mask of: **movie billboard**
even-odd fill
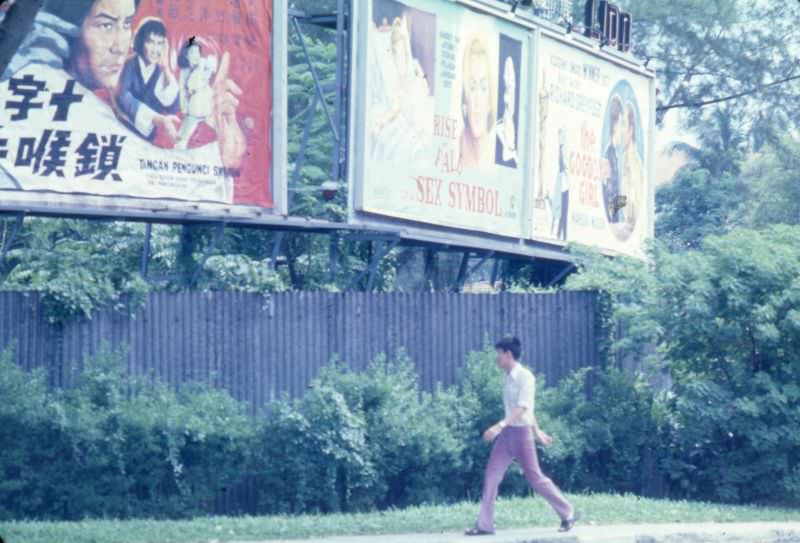
[[[358,66],[353,100],[357,113],[356,132],[357,151],[351,169],[355,190],[354,209],[377,215],[504,236],[523,237],[524,187],[526,180],[528,129],[530,125],[528,108],[531,71],[529,31],[506,20],[468,8],[461,4],[436,0],[368,0],[359,12],[361,32],[355,46]]]
[[[650,141],[652,117],[652,78],[618,65],[546,35],[541,35],[537,48],[538,89],[536,99],[538,142],[535,154],[532,197],[532,239],[555,243],[575,242],[630,256],[644,256],[644,241],[652,235],[652,191],[650,171]]]
[[[46,201],[49,193],[108,196],[110,205],[116,197],[174,201],[254,206],[268,210],[275,207],[273,164],[273,0],[242,0],[221,2],[213,0],[47,0],[36,16],[33,27],[0,77],[0,194],[30,194],[31,201]]]

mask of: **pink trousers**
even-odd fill
[[[533,433],[531,427],[517,427],[509,426],[504,429],[498,437],[492,449],[486,469],[480,510],[476,524],[477,528],[494,533],[494,524],[495,504],[499,487],[509,466],[514,459],[518,461],[530,486],[548,502],[562,520],[572,518],[573,508],[553,482],[541,472],[533,439]]]

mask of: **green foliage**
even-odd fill
[[[434,395],[421,393],[411,362],[401,353],[393,360],[380,356],[362,373],[356,373],[336,364],[323,369],[303,398],[292,402],[285,400],[271,405],[262,430],[260,488],[270,489],[262,494],[261,505],[266,512],[337,511],[354,511],[424,503],[435,503],[454,498],[453,488],[448,484],[458,472],[462,446],[459,431],[463,425],[458,399],[451,393],[441,391]]]
[[[681,151],[689,157],[689,163],[679,170],[671,182],[659,187],[656,192],[656,209],[655,232],[656,238],[667,243],[674,249],[699,248],[704,238],[709,235],[725,233],[734,227],[739,218],[740,210],[749,202],[757,198],[741,175],[741,168],[747,150],[746,137],[734,127],[734,115],[729,111],[716,110],[708,122],[697,128],[699,147],[678,143],[673,145],[673,151]]]
[[[742,177],[748,189],[747,205],[743,206],[740,212],[740,222],[754,228],[763,228],[772,224],[784,224],[795,225],[800,224],[800,180],[797,175],[800,170],[800,143],[789,137],[784,137],[765,148],[760,154],[744,164]]]
[[[211,290],[224,290],[261,293],[286,291],[288,287],[285,280],[280,273],[274,270],[269,260],[257,261],[245,255],[216,255],[207,259],[204,266],[210,276],[205,287]]]
[[[659,283],[659,298],[670,301],[671,310],[660,315],[665,337],[662,349],[676,382],[675,422],[677,429],[674,436],[679,462],[694,464],[691,468],[673,470],[680,484],[692,496],[713,489],[710,497],[731,500],[799,500],[800,486],[795,485],[800,464],[798,441],[800,362],[800,271],[800,227],[773,227],[760,232],[742,230],[705,240],[702,253],[665,256],[662,268],[672,272]],[[713,480],[715,485],[702,485]]]
[[[701,246],[704,238],[710,235],[724,234],[731,229],[742,205],[749,199],[745,184],[740,177],[731,173],[724,173],[714,177],[710,171],[699,167],[688,166],[679,171],[671,183],[660,187],[656,193],[656,238],[666,242],[676,249],[689,248],[697,249]]]
[[[794,125],[794,111],[797,106],[797,80],[769,87],[765,84],[783,80],[787,77],[786,66],[792,65],[797,41],[792,26],[800,14],[798,2],[750,2],[742,0],[717,0],[709,1],[687,0],[630,0],[622,4],[634,15],[633,41],[634,53],[641,58],[652,59],[649,65],[658,74],[660,86],[659,105],[663,108],[678,108],[686,113],[685,124],[692,128],[702,128],[721,111],[731,120],[735,131],[743,135],[749,135],[755,146]],[[731,96],[738,98],[700,107],[700,103]],[[754,21],[769,21],[769,25],[759,25]],[[659,111],[660,119],[667,109]]]
[[[39,293],[48,318],[53,322],[60,322],[78,315],[90,316],[95,309],[105,306],[125,307],[127,301],[133,309],[142,303],[149,287],[138,273],[138,257],[141,246],[143,226],[123,223],[108,224],[74,220],[28,219],[21,235],[24,243],[12,248],[7,255],[9,272],[0,283],[1,289],[34,291]]]
[[[800,227],[774,226],[761,231],[735,230],[725,235],[706,237],[701,250],[673,253],[658,245],[651,250],[651,264],[631,271],[628,263],[595,256],[569,284],[574,287],[606,289],[604,295],[610,300],[608,318],[612,325],[626,327],[636,333],[632,336],[656,346],[660,364],[672,377],[671,399],[665,405],[661,417],[668,422],[669,435],[665,440],[670,452],[661,465],[672,481],[672,492],[688,497],[734,501],[772,501],[795,502],[800,498],[798,445],[800,405],[797,384],[800,380],[800,274]]]
[[[555,387],[541,391],[538,404],[541,411],[547,415],[540,424],[553,421],[552,432],[559,438],[551,449],[545,449],[543,463],[558,482],[569,489],[595,492],[644,493],[646,478],[658,475],[645,469],[655,460],[650,455],[655,454],[660,444],[659,413],[660,407],[653,390],[642,374],[614,369],[592,371],[588,368],[576,372]]]
[[[39,515],[52,510],[50,487],[59,487],[70,481],[61,470],[61,454],[65,449],[64,437],[57,423],[59,412],[56,405],[48,399],[45,377],[41,371],[26,373],[14,364],[11,351],[7,350],[0,354],[0,407],[0,441],[3,445],[0,457],[0,519],[8,519]]]
[[[8,353],[0,359],[0,396],[7,400],[0,404],[0,424],[4,446],[0,461],[0,471],[3,475],[0,485],[0,518],[80,519],[85,516],[104,517],[177,517],[203,513],[215,494],[241,478],[242,467],[247,463],[252,433],[251,424],[238,405],[225,393],[198,387],[185,388],[177,392],[159,383],[131,383],[134,392],[129,396],[126,392],[122,353],[104,350],[85,361],[83,370],[75,373],[74,387],[49,394],[40,374],[27,375],[14,365]]]
[[[606,257],[586,247],[572,247],[579,273],[571,274],[567,279],[565,288],[569,290],[586,290],[598,292],[599,350],[607,355],[609,363],[614,356],[622,358],[644,359],[648,348],[657,337],[660,330],[658,322],[648,309],[652,306],[657,277],[652,273],[648,264],[637,259],[620,256],[613,258]],[[655,245],[653,251],[658,252],[660,245]]]
[[[458,387],[462,404],[470,415],[466,420],[467,424],[464,436],[469,446],[464,449],[462,462],[464,467],[461,477],[464,494],[476,499],[480,497],[485,466],[488,459],[490,448],[481,441],[482,432],[503,418],[504,414],[502,399],[502,375],[495,362],[496,352],[487,338],[483,351],[469,353],[458,379]],[[519,470],[510,471],[504,490],[508,490],[509,486],[519,489],[521,478]]]
[[[262,512],[355,511],[478,497],[489,448],[479,440],[482,432],[501,417],[500,376],[491,347],[470,355],[454,389],[422,394],[410,362],[403,356],[377,359],[364,373],[333,366],[323,369],[303,398],[276,402],[256,427],[225,394],[199,390],[175,392],[161,384],[125,383],[121,356],[104,353],[86,363],[67,391],[48,394],[41,374],[27,376],[3,356],[0,395],[15,399],[0,406],[0,435],[8,445],[0,459],[0,516],[9,517],[77,518],[83,515],[128,516],[179,516],[200,512],[218,490],[230,487],[252,472],[259,482]],[[673,385],[666,397],[655,395],[642,377],[616,371],[609,355],[609,368],[577,373],[553,389],[543,389],[543,375],[537,381],[538,414],[542,426],[556,437],[556,443],[540,453],[546,471],[567,488],[596,491],[641,492],[646,476],[666,477],[674,496],[742,502],[798,502],[800,383],[800,227],[780,226],[759,231],[739,230],[705,239],[702,249],[676,252],[654,243],[648,262],[606,257],[577,249],[580,272],[569,278],[568,288],[598,289],[609,354],[654,363],[670,373]],[[503,492],[523,495],[529,491],[518,471],[510,472]]]

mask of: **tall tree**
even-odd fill
[[[800,224],[800,143],[786,135],[779,141],[764,148],[760,154],[747,162],[743,168],[743,180],[748,189],[748,198],[745,205],[740,210],[740,222],[753,228],[762,228],[771,224],[784,224],[795,225]]]
[[[749,136],[752,143],[760,145],[794,125],[794,113],[800,104],[800,70],[795,60],[799,37],[795,25],[800,15],[800,4],[796,2],[783,2],[739,0],[631,0],[625,4],[634,16],[634,54],[649,61],[649,67],[655,69],[659,79],[658,116],[660,122],[669,110],[678,109],[685,113],[682,117],[686,126],[694,128],[703,126],[722,105],[735,122],[736,129]]]
[[[741,165],[746,153],[747,144],[744,137],[733,125],[733,117],[727,104],[713,112],[708,123],[700,128],[697,147],[679,142],[672,148],[685,152],[691,161],[678,172],[671,183],[658,188],[656,195],[656,237],[666,241],[675,248],[698,248],[706,235],[726,233],[734,224],[740,209],[751,196],[740,174]]]

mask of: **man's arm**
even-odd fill
[[[535,437],[545,446],[549,446],[552,442],[552,437],[541,429],[539,425],[534,412],[532,415],[533,424],[531,426]]]
[[[504,428],[513,424],[523,416],[527,409],[525,406],[516,406],[510,415],[492,426],[484,432],[483,439],[488,442],[491,442]]]
[[[135,64],[136,57],[126,63],[123,67],[120,77],[118,87],[119,91],[115,102],[118,109],[124,116],[126,120],[132,124],[135,124],[135,120],[140,102],[134,98],[130,90],[133,84]]]
[[[177,113],[179,106],[179,86],[173,74],[163,64],[159,66],[160,70],[158,81],[154,90],[154,94],[162,109],[169,113]]]

